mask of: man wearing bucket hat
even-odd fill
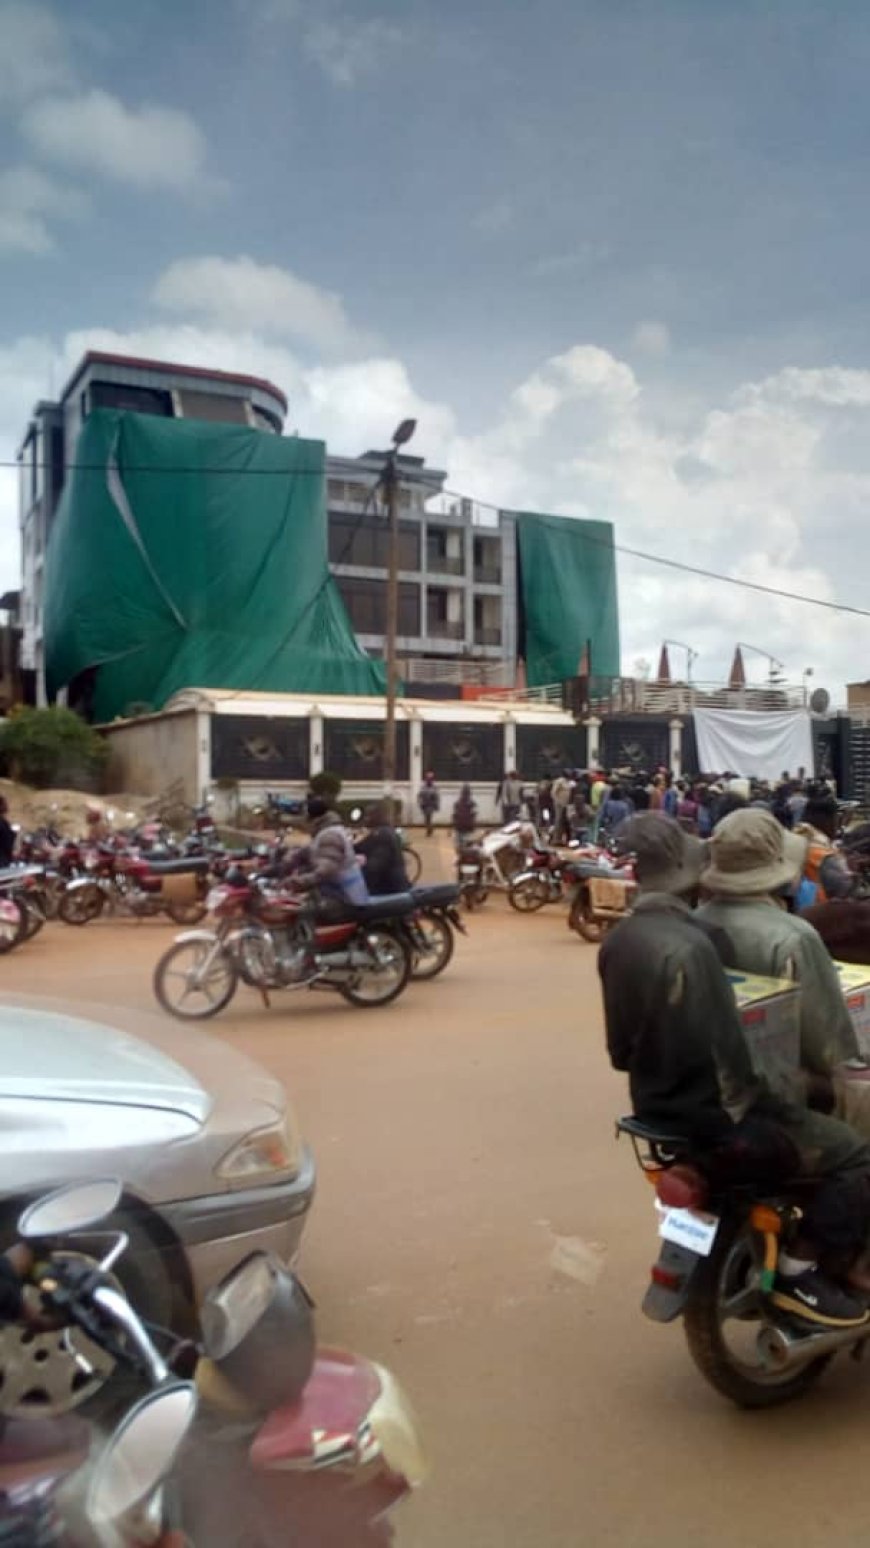
[[[706,861],[705,845],[660,813],[648,812],[631,819],[619,836],[622,846],[633,854],[640,896],[633,913],[607,935],[599,956],[609,1054],[614,1067],[627,1073],[636,1116],[686,1133],[717,1173],[733,1180],[778,1183],[802,1168],[823,1179],[805,1206],[802,1241],[780,1257],[772,1298],[792,1315],[815,1325],[846,1327],[863,1323],[869,1316],[862,1302],[818,1269],[817,1250],[846,1263],[856,1260],[866,1242],[870,1193],[870,1151],[846,1125],[777,1097],[754,1068],[715,940],[727,951],[727,941],[693,915],[691,907]]]
[[[834,1100],[829,1077],[836,1066],[861,1056],[835,967],[817,931],[810,924],[785,910],[782,896],[796,886],[806,861],[807,840],[784,829],[772,814],[756,807],[732,812],[717,825],[710,843],[710,861],[701,878],[702,888],[713,899],[698,910],[699,919],[728,937],[728,964],[743,972],[799,982],[800,1064],[809,1077],[810,1100],[819,1098],[827,1082],[830,1110]]]

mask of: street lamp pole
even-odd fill
[[[381,482],[386,496],[389,532],[387,589],[386,600],[386,711],[383,764],[384,792],[390,799],[390,821],[393,814],[392,800],[396,778],[396,704],[398,683],[397,660],[399,543],[399,500],[397,458],[399,447],[410,440],[416,428],[416,421],[407,418],[398,427],[393,436],[391,449],[387,455]]]

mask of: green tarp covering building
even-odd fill
[[[620,672],[620,647],[616,571],[612,524],[532,513],[517,513],[520,618],[519,653],[525,659],[527,684],[532,687],[555,683],[584,671],[598,676],[618,676]]]
[[[46,560],[44,610],[47,689],[51,697],[85,673],[92,674],[92,712],[103,721],[139,707],[161,708],[173,693],[191,686],[346,694],[383,692],[384,668],[361,651],[328,567],[323,445],[319,442],[274,436],[245,428],[98,410],[85,423],[53,528]]]

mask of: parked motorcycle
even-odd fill
[[[742,1408],[767,1408],[799,1397],[817,1382],[835,1353],[846,1349],[857,1358],[870,1334],[870,1322],[851,1329],[813,1329],[777,1310],[768,1298],[780,1252],[799,1232],[807,1186],[806,1178],[774,1190],[745,1186],[714,1188],[704,1170],[704,1161],[683,1135],[630,1118],[619,1119],[616,1133],[630,1136],[639,1165],[655,1188],[661,1247],[643,1303],[643,1313],[656,1322],[672,1322],[681,1316],[691,1357],[710,1386]]]
[[[535,845],[528,853],[525,867],[511,877],[508,887],[508,901],[514,909],[520,912],[536,911],[549,903],[562,901],[565,896],[566,883],[570,877],[570,870],[559,851],[549,846]]]
[[[401,923],[416,909],[411,894],[372,899],[365,904],[344,906],[337,921],[312,918],[312,907],[301,895],[231,869],[223,883],[213,887],[207,898],[208,910],[218,919],[217,930],[187,932],[159,960],[154,975],[155,993],[164,1010],[183,1019],[205,1019],[228,1006],[241,981],[259,990],[267,1006],[271,989],[333,989],[355,1006],[385,1006],[403,992],[411,973],[411,951]]]
[[[47,913],[44,892],[44,873],[42,867],[17,865],[0,871],[0,896],[18,910],[18,936],[5,949],[35,937],[46,923]],[[12,917],[11,912],[7,909],[7,922],[11,927]]]
[[[210,862],[208,856],[163,860],[146,857],[108,845],[101,845],[86,856],[84,863],[87,875],[70,881],[65,888],[58,907],[58,916],[67,925],[82,926],[100,917],[106,910],[138,917],[153,917],[165,912],[177,924],[195,924],[205,917]]]
[[[485,835],[481,839],[463,840],[457,855],[457,878],[466,908],[472,910],[485,904],[491,890],[508,891],[512,877],[526,867],[526,858],[530,847],[538,843],[538,837],[533,825],[516,821]]]
[[[332,1548],[390,1541],[384,1514],[424,1477],[425,1466],[413,1416],[391,1373],[358,1355],[316,1348],[311,1303],[296,1278],[265,1253],[250,1254],[206,1299],[201,1313],[202,1343],[178,1343],[169,1332],[146,1325],[112,1278],[112,1269],[128,1247],[125,1235],[99,1229],[118,1206],[122,1188],[108,1179],[58,1190],[25,1210],[19,1232],[33,1248],[43,1311],[76,1328],[155,1391],[125,1416],[96,1465],[84,1502],[89,1541],[115,1545],[149,1543],[271,1548],[297,1541]],[[82,1460],[79,1430],[59,1451],[67,1474]],[[33,1499],[0,1497],[0,1541],[18,1541],[5,1533],[10,1511]],[[80,1242],[104,1252],[98,1265],[77,1251]],[[62,1541],[80,1542],[74,1527]],[[171,1472],[171,1498],[162,1488]],[[43,1465],[41,1481],[54,1477]],[[61,1541],[47,1536],[25,1541]]]
[[[600,943],[607,931],[630,911],[636,892],[636,885],[632,866],[628,864],[619,867],[612,864],[604,853],[600,853],[596,858],[570,861],[566,868],[566,878],[571,887],[568,927],[590,943]]]

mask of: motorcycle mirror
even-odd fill
[[[53,1237],[84,1229],[101,1221],[117,1209],[122,1195],[122,1184],[115,1179],[96,1179],[89,1182],[67,1185],[44,1196],[26,1208],[18,1220],[18,1230],[21,1237],[30,1240]]]
[[[141,1400],[127,1415],[111,1437],[93,1473],[87,1496],[87,1516],[103,1542],[131,1541],[155,1541],[160,1534],[160,1523],[149,1518],[154,1495],[171,1471],[196,1412],[196,1388],[191,1382],[165,1387]]]

